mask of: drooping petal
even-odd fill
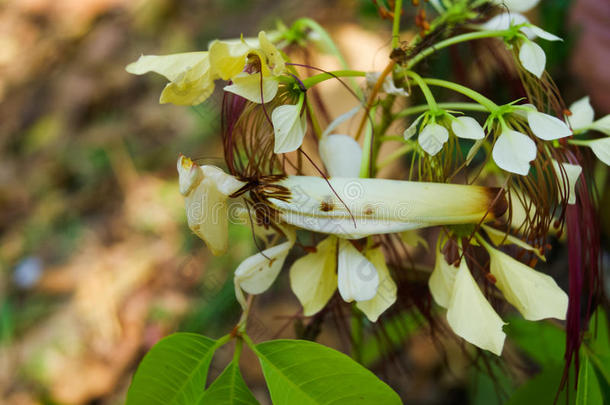
[[[563,39],[547,31],[546,31],[539,27],[534,25],[531,25],[528,27],[536,36],[549,41],[563,41]]]
[[[533,8],[538,4],[540,0],[493,0],[494,3],[507,8],[511,12],[526,12]]]
[[[445,308],[448,308],[453,291],[456,275],[458,271],[458,268],[446,262],[445,258],[438,245],[437,244],[435,267],[429,279],[428,284],[431,294],[437,304]]]
[[[465,260],[462,260],[455,277],[454,285],[447,311],[447,321],[456,334],[472,344],[483,349],[488,350],[497,355],[501,355],[504,342],[506,336],[502,329],[504,323],[483,295],[469,271]]]
[[[487,225],[483,224],[482,227],[485,231],[491,241],[494,245],[507,244],[513,244],[531,252],[537,255],[542,261],[546,261],[546,258],[541,254],[540,250],[528,244],[521,239],[505,232],[491,227]],[[514,220],[520,216],[513,213],[513,222],[518,222]],[[522,205],[518,202],[516,202],[519,206],[523,209]],[[522,224],[524,220],[519,223]],[[513,200],[513,204],[516,203]]]
[[[235,271],[234,278],[234,282],[244,291],[251,294],[259,294],[267,290],[276,278],[279,273],[288,254],[294,243],[291,239],[285,242],[267,249],[254,255],[249,257],[242,262]]]
[[[566,118],[574,130],[589,127],[593,123],[594,117],[594,111],[590,103],[589,96],[585,96],[570,105],[569,109],[572,114]]]
[[[126,66],[126,71],[133,74],[140,75],[150,72],[154,72],[162,75],[171,81],[175,80],[178,76],[191,69],[198,64],[209,57],[208,52],[191,52],[166,55],[143,55],[136,61]]]
[[[357,302],[371,300],[376,295],[379,284],[379,275],[377,270],[373,264],[348,241],[344,239],[340,239],[339,243],[338,262],[338,289],[340,294],[344,301],[348,302],[357,301]]]
[[[512,26],[520,25],[525,23],[529,23],[529,20],[523,15],[519,13],[515,12],[510,13],[506,12],[495,16],[480,26],[481,29],[495,31],[501,31],[509,29]],[[528,26],[524,26],[519,29],[528,39],[532,40],[536,38],[536,35]]]
[[[610,166],[610,137],[608,138],[603,138],[591,141],[588,144],[591,148],[596,157],[601,160],[605,164]]]
[[[513,130],[506,130],[499,136],[494,145],[492,152],[492,156],[497,165],[506,171],[522,175],[527,175],[529,170],[529,162],[535,159],[536,155],[536,146],[533,140],[523,134]]]
[[[319,143],[319,153],[322,161],[331,177],[359,177],[362,152],[361,146],[352,137],[345,135],[329,135],[321,139]]]
[[[232,78],[232,84],[225,86],[224,90],[238,95],[248,100],[259,104],[263,101],[266,103],[272,100],[277,93],[279,83],[277,78],[272,76],[267,76],[263,77],[261,85],[261,74],[259,73],[250,74],[243,72]]]
[[[365,252],[365,255],[377,270],[379,279],[379,285],[376,294],[372,299],[365,301],[361,301],[356,304],[357,308],[363,312],[371,322],[376,322],[381,314],[396,301],[397,286],[391,276],[386,264],[385,258],[380,248],[375,248]]]
[[[475,139],[473,140],[483,139],[485,136],[484,130],[481,126],[474,118],[466,116],[461,116],[451,121],[451,127],[456,136],[460,138],[467,139]]]
[[[270,116],[273,124],[275,137],[274,153],[285,153],[293,151],[297,149],[301,146],[307,128],[306,125],[305,113],[302,117],[300,116],[301,105],[282,105],[275,108]]]
[[[418,137],[418,141],[423,150],[432,156],[436,155],[443,147],[443,146],[448,140],[448,132],[446,128],[440,125],[436,124],[430,124],[425,126],[421,132]]]
[[[490,256],[490,271],[497,280],[496,285],[502,292],[507,301],[517,308],[526,320],[538,320],[546,318],[556,318],[562,320],[566,317],[568,302],[567,294],[557,285],[553,278],[535,270],[504,253],[488,245],[486,248]]]
[[[559,164],[555,159],[552,162],[557,177],[559,182],[562,186],[563,190],[563,194],[568,196],[568,204],[576,204],[576,196],[575,187],[578,180],[582,172],[582,168],[580,165],[576,165],[568,163],[561,163],[567,179],[563,179],[561,170]],[[567,182],[567,186],[566,188],[565,182]]]
[[[546,60],[546,56],[542,48],[537,44],[531,41],[523,41],[519,50],[519,60],[524,68],[535,76],[540,79],[545,69]]]
[[[210,63],[213,71],[219,77],[224,80],[229,80],[242,72],[246,64],[246,56],[250,48],[247,43],[240,41],[222,41],[216,40],[211,43],[209,47]]]
[[[303,307],[303,312],[305,316],[309,316],[313,315],[322,309],[326,304],[337,288],[337,273],[336,252],[338,241],[336,237],[331,236],[326,238],[317,245],[315,253],[310,253],[295,261],[290,270],[290,282],[292,290]]]
[[[606,116],[596,121],[594,121],[590,128],[601,132],[609,136],[610,136],[610,115],[606,115]]]
[[[403,133],[403,136],[405,140],[407,140],[414,136],[417,132],[419,122],[423,119],[425,115],[423,114],[419,116],[418,116]]]
[[[536,111],[528,111],[527,116],[528,122],[533,133],[539,138],[545,140],[553,140],[571,136],[572,132],[568,126],[561,120],[553,116]]]

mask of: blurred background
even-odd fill
[[[232,226],[230,254],[215,259],[186,226],[183,201],[178,191],[175,163],[179,153],[221,161],[219,138],[220,90],[203,105],[191,108],[157,104],[166,79],[153,75],[138,77],[126,73],[123,67],[143,54],[164,54],[207,49],[210,39],[256,35],[260,29],[272,30],[279,19],[288,25],[301,16],[315,19],[330,32],[354,69],[377,70],[386,62],[391,23],[380,19],[372,0],[325,1],[267,0],[0,0],[0,403],[13,405],[46,404],[122,404],[132,374],[145,352],[161,337],[176,330],[199,332],[215,338],[227,332],[239,317],[231,276],[238,263],[254,251],[249,227]],[[529,16],[547,30],[566,38],[562,44],[544,43],[549,68],[568,104],[589,93],[599,116],[610,113],[610,3],[606,0],[542,0],[540,8]],[[414,334],[405,349],[410,354],[408,376],[394,376],[393,384],[409,378],[400,391],[413,404],[462,403],[467,399],[482,404],[495,394],[493,389],[473,389],[470,374],[438,377],[444,361],[429,340]],[[294,337],[293,319],[300,309],[283,273],[274,290],[260,298],[249,331],[257,341],[281,336]],[[262,376],[253,356],[243,360],[245,380],[264,404],[266,394]],[[321,336],[321,341],[342,350],[340,340],[331,330]],[[610,219],[607,208],[602,216],[605,247],[608,243]],[[215,360],[216,374],[231,354],[221,351]],[[417,9],[407,6],[403,26],[410,26]],[[609,207],[610,199],[602,186],[601,207]],[[333,68],[337,62],[320,59],[318,67]],[[601,184],[608,182],[602,172]]]

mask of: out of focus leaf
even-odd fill
[[[596,375],[593,365],[587,355],[582,355],[581,359],[576,397],[576,404],[581,405],[602,404],[603,402],[599,384]]]
[[[554,367],[550,367],[544,370],[519,388],[515,393],[504,405],[530,405],[553,404],[562,376],[563,370],[562,366],[558,366]],[[565,404],[565,395],[562,393],[558,395],[556,404]]]
[[[565,347],[565,332],[558,327],[548,322],[535,322],[527,321],[521,318],[515,317],[509,320],[509,324],[504,329],[511,340],[524,352],[541,366],[544,367],[562,364]]]

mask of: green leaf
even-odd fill
[[[511,340],[524,352],[542,367],[553,366],[563,364],[563,357],[565,350],[565,332],[555,325],[548,322],[537,322],[527,321],[521,318],[515,317],[509,319],[509,323],[504,329]]]
[[[603,403],[601,391],[593,365],[587,355],[582,355],[581,360],[576,397],[576,405],[600,404]]]
[[[199,404],[202,405],[210,404],[217,405],[259,405],[259,403],[255,398],[247,386],[240,372],[237,363],[231,362],[222,373],[211,385],[205,392]]]
[[[198,403],[204,393],[208,369],[213,355],[216,349],[227,341],[228,337],[216,341],[201,335],[190,333],[176,333],[161,340],[149,351],[140,364],[128,392],[126,405],[178,405],[182,404],[189,405]]]
[[[559,365],[555,367],[548,367],[528,381],[517,390],[504,405],[530,405],[553,404],[562,376],[563,372],[562,366]],[[565,392],[559,393],[557,404],[565,404]]]
[[[274,405],[298,405],[345,404],[373,405],[382,404],[387,405],[402,404],[398,395],[386,384],[377,378],[373,373],[342,353],[313,342],[297,340],[275,340],[251,346],[259,358],[271,396]]]

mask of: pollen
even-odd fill
[[[187,157],[183,157],[181,161],[181,164],[183,168],[188,170],[189,169],[193,166],[193,163],[191,159]]]

